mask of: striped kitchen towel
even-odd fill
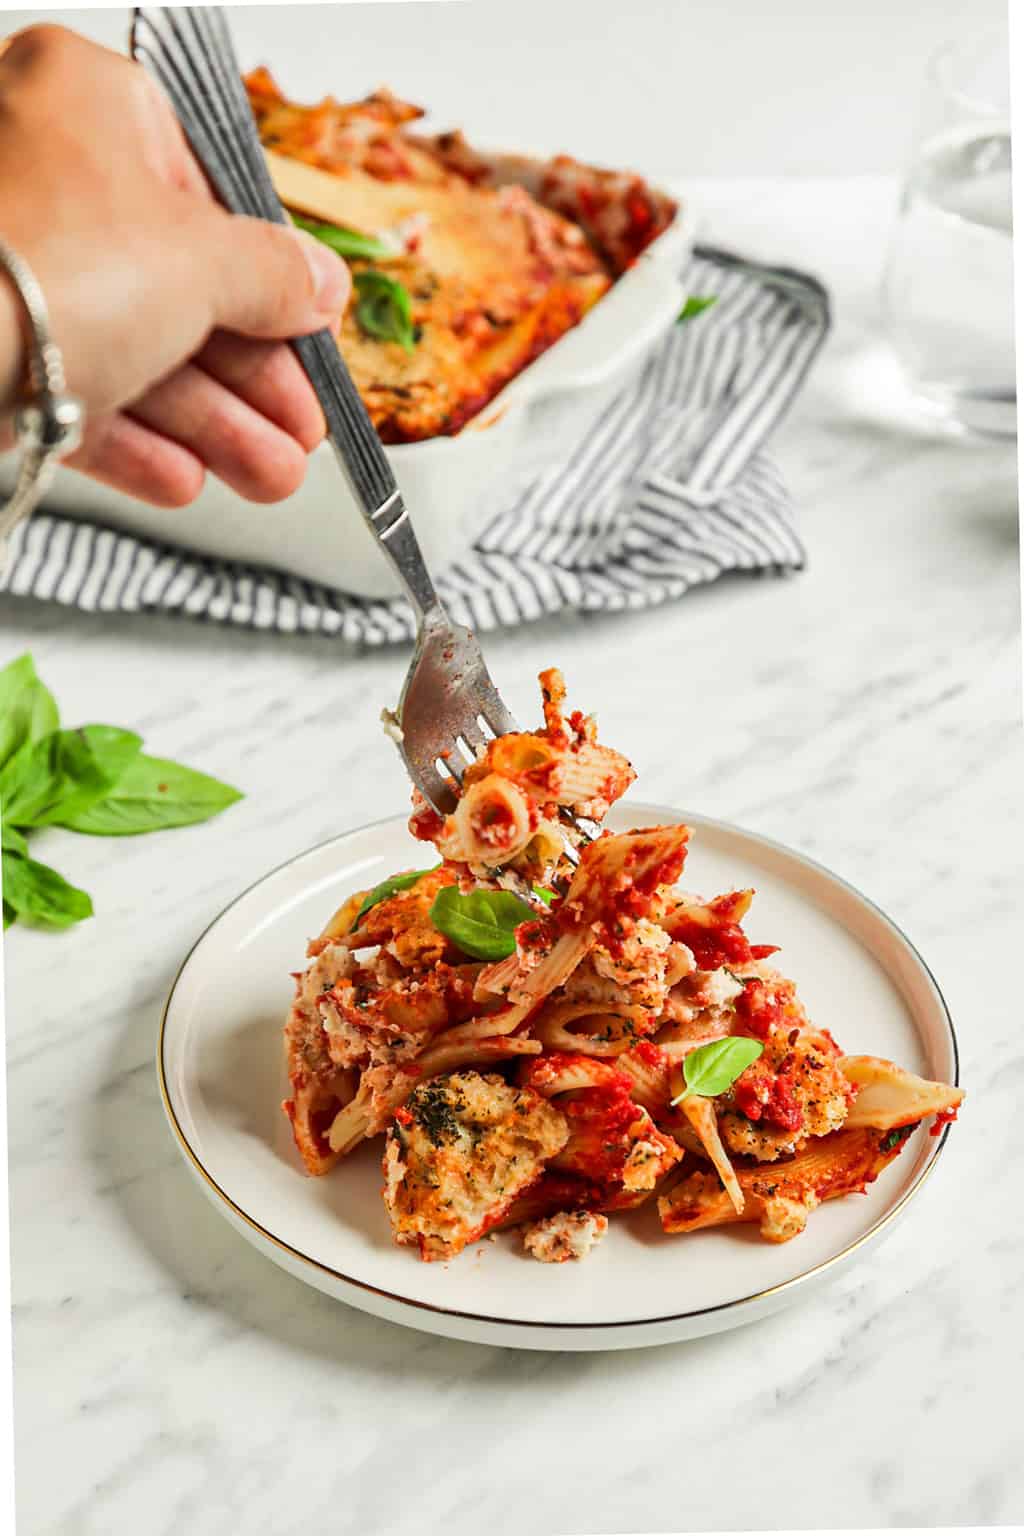
[[[674,329],[651,357],[639,378],[616,397],[572,455],[511,486],[504,505],[464,560],[445,571],[436,584],[453,618],[480,631],[523,623],[564,610],[599,612],[651,608],[728,572],[784,574],[802,569],[805,559],[784,481],[762,445],[793,399],[830,328],[828,293],[816,279],[791,269],[762,266],[716,248],[697,246],[685,274],[689,292],[716,298],[713,307]],[[405,600],[363,600],[275,570],[224,562],[46,511],[14,530],[0,589],[95,611],[159,612],[284,632],[320,632],[371,645],[410,640],[416,628]]]

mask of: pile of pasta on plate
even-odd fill
[[[538,731],[500,736],[466,772],[455,813],[443,819],[415,793],[410,829],[441,856],[432,868],[404,871],[348,899],[311,945],[285,1031],[292,1095],[284,1104],[307,1172],[323,1176],[367,1137],[383,1137],[384,1202],[397,1243],[414,1245],[425,1260],[448,1259],[496,1228],[520,1227],[526,1252],[547,1263],[581,1258],[608,1229],[607,1215],[654,1201],[663,1232],[674,1235],[734,1222],[753,1222],[767,1241],[783,1242],[799,1234],[819,1202],[863,1189],[895,1158],[923,1119],[936,1130],[955,1115],[963,1093],[872,1056],[846,1054],[829,1032],[808,1018],[792,983],[774,966],[775,946],[751,943],[742,928],[754,893],[748,889],[702,897],[679,889],[691,832],[682,824],[585,837],[577,819],[598,823],[636,777],[626,757],[598,742],[593,718],[564,710],[564,680],[553,670],[541,674],[544,724]]]

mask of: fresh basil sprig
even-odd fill
[[[412,887],[431,870],[414,870],[391,876],[381,882],[366,894],[358,910],[353,925],[353,929],[357,927],[362,919],[373,907],[397,893]]]
[[[682,1067],[685,1089],[670,1102],[675,1106],[692,1094],[710,1098],[724,1093],[749,1065],[762,1054],[764,1048],[761,1042],[747,1037],[731,1036],[710,1042],[691,1051],[683,1059]]]
[[[14,826],[36,828],[52,823],[63,815],[78,813],[111,791],[143,743],[137,734],[104,725],[90,725],[74,730],[55,730],[37,740],[27,742],[0,768],[0,801],[4,819]]]
[[[475,958],[491,961],[503,959],[515,952],[515,930],[520,924],[536,919],[537,914],[528,903],[511,892],[479,889],[464,893],[454,886],[445,886],[439,891],[431,907],[430,918],[435,927],[465,953]]]
[[[418,338],[412,319],[410,294],[402,283],[375,268],[355,274],[354,283],[358,297],[355,309],[356,319],[364,333],[377,340],[396,341],[408,353],[412,352]]]
[[[59,728],[59,717],[57,707],[50,692],[37,677],[32,656],[26,653],[0,670],[0,764],[5,763],[24,743],[36,740]]]
[[[677,318],[677,323],[683,323],[694,318],[712,306],[717,302],[717,295],[709,296],[691,296],[687,298],[681,311]]]
[[[291,218],[294,225],[312,235],[345,259],[361,259],[371,261],[387,261],[402,253],[381,240],[334,224],[310,219],[297,213],[292,213]]]
[[[99,836],[133,835],[204,820],[241,797],[237,790],[195,770],[141,753],[142,739],[134,732],[98,723],[71,730],[60,728],[57,705],[37,676],[31,656],[26,653],[0,671],[0,843],[2,847],[3,927],[19,919],[61,929],[92,915],[92,900],[51,868],[29,857],[28,835],[50,825]]]
[[[543,902],[545,906],[551,906],[553,902],[557,899],[557,892],[533,884],[532,889],[533,894]]]
[[[71,885],[55,870],[34,860],[4,852],[2,862],[5,926],[9,926],[8,908],[11,922],[17,916],[58,928],[66,927],[93,915],[93,905],[87,893]]]
[[[28,844],[24,835],[14,827],[5,822],[0,822],[0,850],[13,855],[28,857]]]

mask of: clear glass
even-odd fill
[[[964,47],[947,46],[934,56],[928,72],[919,129],[888,254],[883,297],[887,328],[911,395],[923,411],[962,432],[1006,436],[1016,432],[1016,391],[1013,290],[1011,157],[1008,44],[1005,35],[983,37]]]

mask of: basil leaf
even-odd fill
[[[717,296],[692,296],[687,298],[681,311],[677,318],[677,323],[683,323],[697,316],[712,306],[717,302]]]
[[[59,714],[53,697],[36,675],[33,659],[30,653],[25,653],[0,671],[0,765],[4,764],[24,743],[34,741],[56,730],[59,725]]]
[[[4,851],[23,856],[27,856],[28,844],[23,835],[15,828],[6,822],[1,822],[0,827],[0,845]]]
[[[424,875],[431,872],[430,870],[414,870],[389,877],[370,890],[364,898],[356,915],[353,928],[357,927],[365,914],[373,907],[396,893],[412,887]]]
[[[97,836],[129,836],[205,821],[242,798],[240,791],[212,777],[171,761],[140,754],[132,759],[107,794],[89,804],[67,809],[59,808],[52,820],[72,831]]]
[[[515,953],[515,929],[522,923],[536,919],[537,915],[528,903],[510,892],[477,890],[462,894],[456,886],[446,886],[439,891],[430,909],[430,917],[435,927],[468,955],[485,960],[498,960]]]
[[[17,914],[14,908],[4,899],[2,904],[3,912],[3,928],[5,929],[12,925],[17,919]]]
[[[557,892],[534,885],[532,888],[533,894],[541,900],[545,905],[550,907],[557,897]]]
[[[686,1089],[671,1101],[675,1105],[693,1093],[709,1099],[725,1092],[747,1067],[761,1055],[764,1048],[761,1042],[747,1037],[731,1036],[710,1042],[691,1051],[683,1059],[683,1073]]]
[[[293,225],[307,232],[332,249],[343,258],[386,261],[402,254],[383,241],[340,226],[310,219],[297,213],[291,213]]]
[[[68,884],[58,872],[43,864],[5,851],[2,858],[3,896],[6,920],[8,906],[21,918],[52,927],[64,928],[93,915],[92,902],[87,893]]]
[[[18,826],[42,826],[74,813],[99,800],[112,789],[142,744],[138,734],[105,725],[91,725],[76,729],[53,732],[34,742],[26,742],[0,770],[0,808],[6,821]]]
[[[354,275],[354,283],[358,297],[355,309],[356,320],[364,332],[375,339],[397,342],[410,354],[418,338],[412,320],[410,295],[403,284],[381,272],[371,269]]]

